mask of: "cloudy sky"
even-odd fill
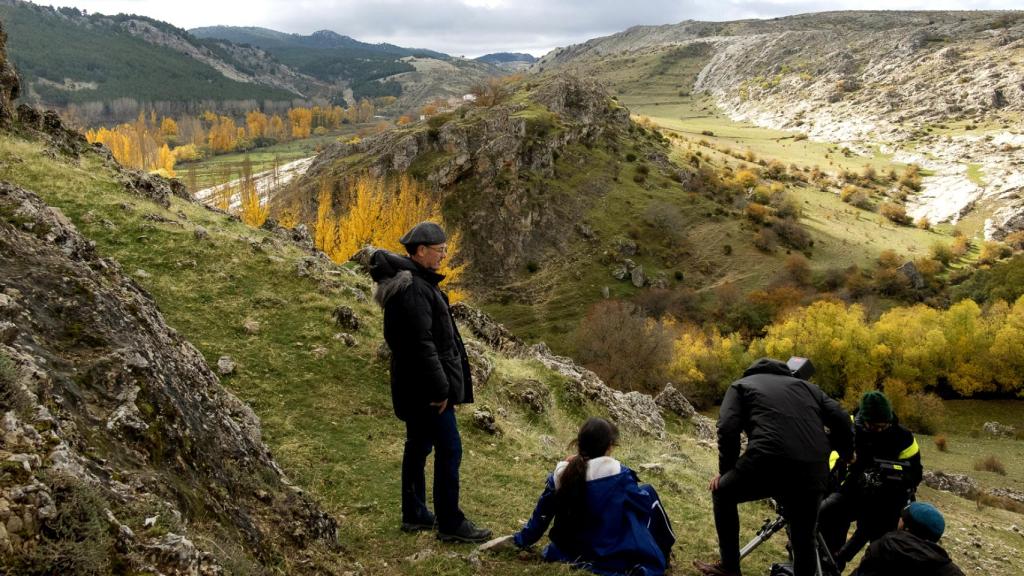
[[[1024,0],[846,0],[827,2],[811,0],[720,0],[713,2],[690,0],[469,0],[181,0],[72,0],[53,3],[107,14],[132,13],[163,20],[183,28],[217,25],[258,26],[288,32],[307,34],[324,28],[367,42],[387,42],[409,47],[425,48],[471,57],[497,51],[526,52],[539,56],[554,48],[617,32],[634,25],[674,23],[689,19],[722,21],[749,18],[765,18],[816,11],[857,9],[952,10],[1020,9]]]

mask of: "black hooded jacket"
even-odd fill
[[[867,550],[858,569],[854,572],[854,576],[907,576],[911,575],[932,576],[963,576],[963,572],[953,563],[944,549],[937,544],[918,536],[907,530],[897,530],[886,534],[872,543]]]
[[[451,313],[447,296],[437,286],[445,276],[419,266],[409,258],[380,249],[370,256],[370,275],[376,283],[375,298],[384,311],[384,337],[392,353],[390,368],[393,407],[398,418],[406,420],[427,408],[429,404],[447,400],[450,405],[473,402],[472,382],[466,351]]]
[[[828,469],[827,464],[830,451],[834,449],[846,460],[852,452],[852,437],[848,415],[837,402],[826,395],[815,385],[794,377],[785,363],[763,357],[748,368],[741,379],[734,382],[727,390],[720,409],[718,422],[719,470],[722,475],[735,468],[747,473],[776,472],[785,474],[789,471],[777,469],[781,463],[791,463],[807,473],[809,482],[823,489]],[[740,458],[740,431],[747,433],[748,443],[746,453]],[[826,427],[832,432],[826,435]]]

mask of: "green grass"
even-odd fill
[[[335,133],[282,143],[245,152],[213,156],[200,161],[180,164],[175,167],[178,178],[182,179],[192,191],[220,184],[240,177],[244,163],[248,158],[253,173],[269,170],[296,160],[313,156],[325,147],[351,136],[357,130],[353,127]]]
[[[971,182],[980,187],[987,186],[981,164],[973,163],[968,165],[966,176]]]
[[[226,353],[238,361],[238,373],[223,380],[225,385],[253,407],[262,421],[263,437],[290,477],[340,519],[340,537],[347,553],[340,562],[354,568],[356,561],[374,574],[473,574],[464,557],[469,547],[441,544],[428,535],[403,535],[399,530],[399,473],[404,431],[392,414],[385,368],[372,359],[381,339],[379,310],[353,299],[347,288],[368,289],[368,279],[340,274],[341,286],[330,288],[294,274],[296,263],[303,255],[296,247],[267,245],[265,251],[253,251],[247,239],[263,240],[267,234],[175,198],[169,211],[124,192],[111,172],[94,156],[85,156],[79,165],[45,159],[41,145],[0,136],[0,178],[36,191],[68,215],[97,246],[99,254],[116,258],[130,275],[144,269],[135,279],[156,299],[168,323],[195,344],[211,364]],[[490,382],[480,387],[478,403],[499,411],[503,435],[494,438],[472,427],[471,406],[458,412],[465,448],[462,506],[471,517],[501,533],[512,533],[529,515],[547,474],[564,455],[581,419],[596,409],[562,404],[559,379],[535,362],[497,358],[497,370]],[[712,557],[716,542],[708,527],[711,500],[703,487],[717,463],[713,453],[682,433],[686,425],[672,423],[673,434],[661,441],[626,435],[617,455],[630,466],[658,460],[665,466],[666,476],[645,478],[657,484],[681,537],[676,562],[686,564],[692,556]],[[510,404],[502,383],[526,378],[542,381],[554,388],[555,405],[541,420]],[[482,571],[489,574],[570,574],[570,570],[512,556],[484,557]],[[351,350],[335,339],[330,313],[338,303],[353,306],[364,322],[356,335],[360,344]],[[766,513],[762,503],[744,506],[744,524],[749,536]],[[783,553],[781,538],[750,561],[762,566]],[[429,547],[437,554],[414,566],[403,559]],[[210,242],[196,242],[191,230],[199,224],[211,232]],[[260,334],[247,335],[241,326],[247,318],[261,322]],[[151,223],[141,218],[152,212],[184,224]],[[312,350],[324,347],[327,355],[318,359]]]

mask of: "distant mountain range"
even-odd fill
[[[411,111],[434,99],[465,94],[473,84],[503,72],[503,68],[484,62],[454,58],[436,51],[366,43],[325,29],[306,36],[267,29],[218,26],[186,31],[167,23],[141,16],[89,14],[75,8],[52,8],[18,0],[0,0],[0,19],[8,36],[9,56],[19,70],[26,99],[38,105],[66,109],[73,104],[81,114],[113,121],[123,106],[114,104],[125,98],[138,102],[163,102],[164,108],[177,109],[203,102],[210,108],[252,107],[243,102],[289,102],[298,99],[344,104],[363,98],[396,96],[395,112]]]

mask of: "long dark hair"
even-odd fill
[[[571,523],[582,523],[587,516],[586,493],[586,476],[589,460],[607,455],[609,448],[617,444],[620,432],[614,424],[602,418],[592,417],[585,422],[580,429],[577,437],[570,446],[575,445],[578,453],[570,458],[560,477],[557,492],[560,513]]]

